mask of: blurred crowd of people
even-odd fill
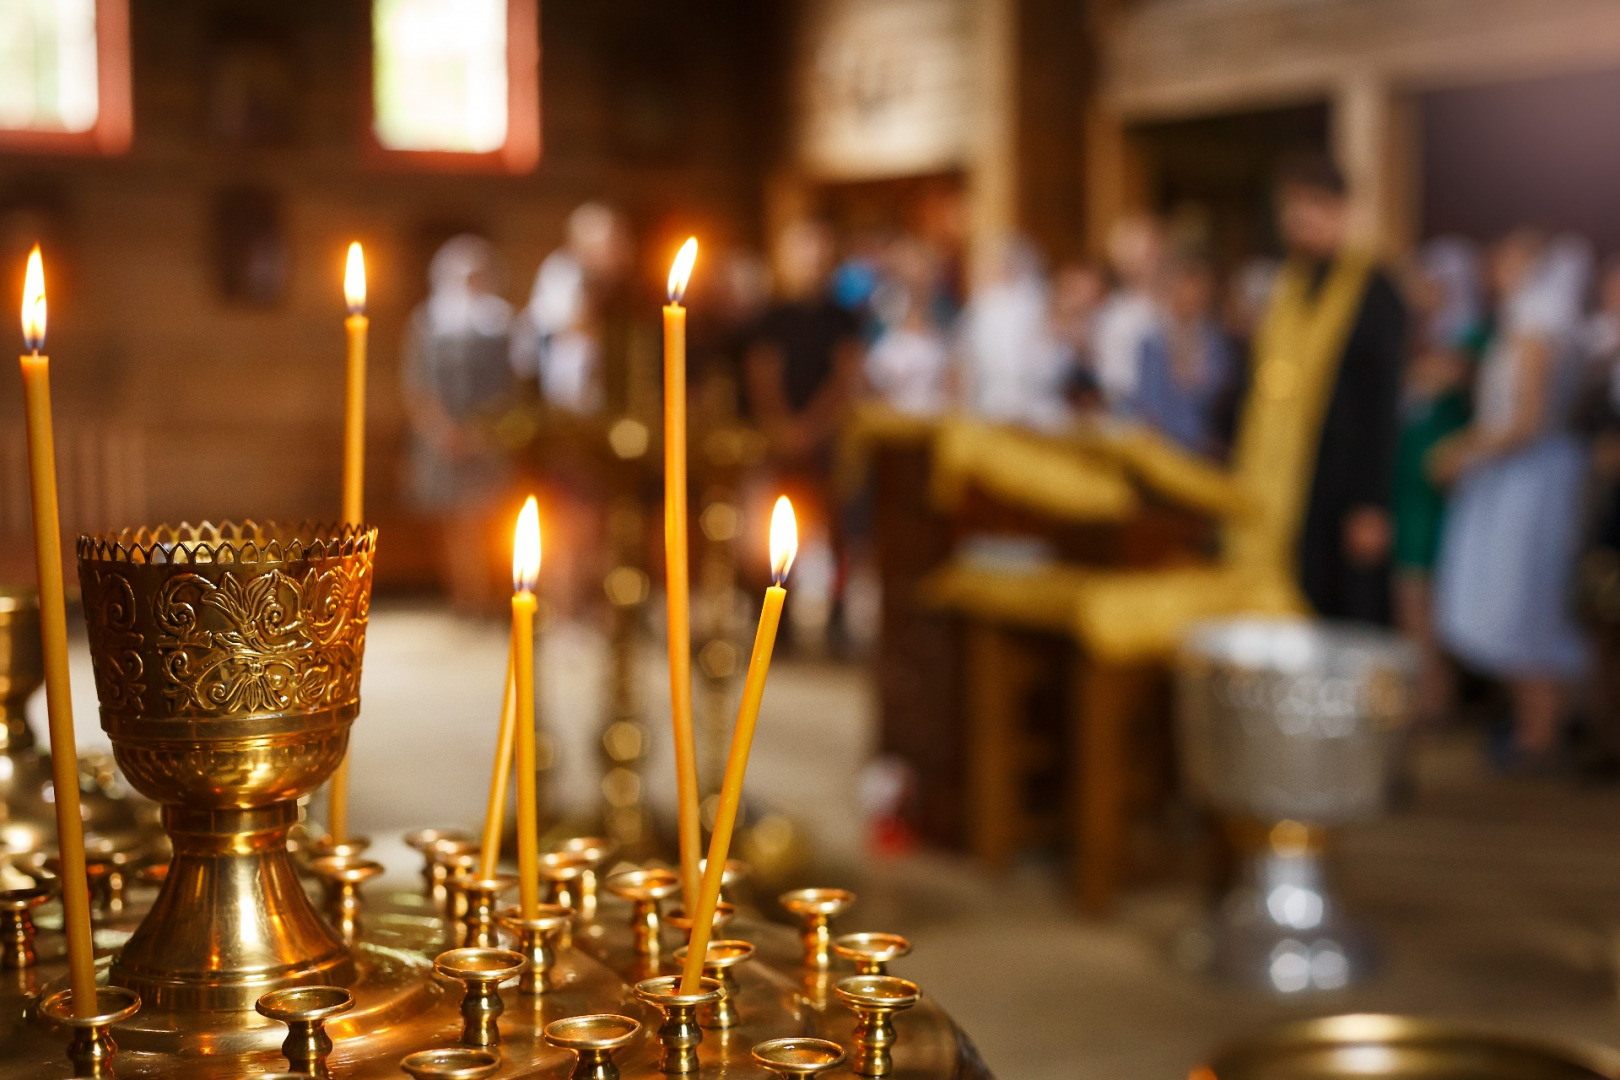
[[[1582,553],[1620,547],[1620,260],[1597,272],[1590,243],[1524,228],[1484,245],[1454,236],[1428,241],[1401,266],[1375,270],[1364,286],[1324,418],[1299,545],[1308,549],[1323,490],[1343,489],[1323,523],[1328,571],[1301,555],[1304,592],[1325,615],[1395,621],[1424,651],[1423,709],[1436,718],[1451,710],[1458,669],[1484,674],[1508,687],[1513,717],[1500,744],[1504,761],[1525,764],[1555,757],[1591,666],[1591,642],[1576,609]],[[698,276],[692,329],[694,393],[700,403],[716,373],[736,415],[764,435],[773,483],[825,493],[838,429],[861,398],[913,415],[957,413],[1053,433],[1103,417],[1147,425],[1187,452],[1224,462],[1234,451],[1283,260],[1256,257],[1219,274],[1201,245],[1176,237],[1162,220],[1143,213],[1117,221],[1106,240],[1107,263],[1073,262],[1049,270],[1030,241],[1007,238],[968,287],[960,252],[912,231],[842,238],[822,221],[798,220],[775,235],[768,255],[736,250],[716,255]],[[471,545],[513,483],[513,461],[497,418],[525,393],[553,412],[597,417],[623,408],[610,355],[621,348],[636,247],[624,214],[592,202],[569,217],[564,244],[543,260],[524,308],[505,301],[495,250],[474,235],[450,239],[431,262],[431,294],[413,317],[403,379],[411,428],[409,492],[419,508],[443,518],[451,547]],[[1342,183],[1319,168],[1280,217],[1289,256],[1306,256],[1307,291],[1323,289],[1342,238]],[[1378,568],[1355,599],[1330,576]],[[485,586],[470,575],[450,587],[475,607]]]

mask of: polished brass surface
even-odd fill
[[[289,859],[286,836],[298,817],[297,800],[327,778],[346,752],[349,726],[359,711],[359,686],[370,597],[375,530],[246,523],[118,531],[79,539],[79,572],[102,721],[124,774],[137,790],[159,802],[175,855],[160,894],[113,964],[112,980],[139,991],[150,1006],[187,1009],[249,1009],[264,990],[297,983],[345,981],[354,976],[347,945],[312,908]]]
[[[702,1022],[705,1027],[725,1029],[737,1026],[741,1021],[741,1013],[739,1005],[740,985],[735,969],[753,957],[755,947],[747,941],[733,939],[710,940],[706,948],[703,967],[703,975],[719,980],[725,992],[721,998],[705,1007]],[[684,964],[689,949],[684,945],[673,954],[677,964]]]
[[[800,1077],[812,1077],[841,1065],[847,1057],[845,1049],[837,1044],[823,1039],[801,1037],[769,1040],[755,1046],[751,1053],[753,1060],[762,1067],[784,1080]]]
[[[496,920],[518,937],[518,950],[528,963],[518,983],[520,992],[526,994],[542,994],[547,991],[551,973],[556,961],[557,941],[576,916],[573,909],[547,904],[538,906],[535,919],[523,919],[520,907],[510,906],[496,912]]]
[[[1611,1080],[1620,1077],[1620,1053],[1605,1047],[1560,1045],[1481,1032],[1447,1023],[1399,1015],[1347,1014],[1292,1023],[1230,1045],[1213,1055],[1207,1064],[1193,1070],[1191,1076],[1204,1080],[1443,1080]]]
[[[631,923],[637,953],[643,956],[656,956],[660,951],[660,903],[680,890],[679,876],[673,871],[660,868],[620,872],[608,878],[605,884],[609,892],[630,902],[632,906]]]
[[[527,964],[522,954],[502,949],[473,947],[454,949],[440,954],[433,965],[440,974],[463,983],[466,988],[461,1007],[463,1020],[462,1043],[471,1046],[492,1046],[501,1043],[498,1020],[505,1008],[498,990],[499,985],[520,975]]]
[[[680,993],[681,976],[664,976],[640,981],[634,988],[635,997],[660,1009],[665,1019],[657,1032],[662,1048],[659,1067],[664,1074],[683,1075],[698,1072],[698,1049],[703,1037],[702,1029],[697,1022],[697,1012],[700,1007],[715,1005],[726,996],[726,989],[718,979],[701,978],[699,993],[685,994]]]
[[[803,948],[803,966],[815,970],[827,970],[830,966],[830,921],[851,907],[857,898],[847,890],[827,888],[810,888],[791,891],[780,895],[777,901],[788,911],[800,920],[804,928],[801,937]]]
[[[467,1047],[451,1047],[420,1051],[409,1055],[400,1062],[400,1069],[417,1080],[486,1080],[500,1070],[502,1062],[501,1056],[495,1052]]]
[[[504,876],[485,878],[475,876],[461,880],[461,891],[465,899],[463,943],[468,947],[493,948],[499,944],[496,926],[496,909],[501,895],[518,885],[516,877]]]
[[[46,998],[40,1006],[41,1014],[50,1021],[69,1028],[72,1034],[67,1049],[67,1055],[73,1067],[73,1076],[79,1078],[110,1078],[114,1076],[113,1059],[118,1049],[110,1031],[113,1025],[134,1015],[141,1007],[141,1000],[135,992],[122,987],[97,987],[95,1012],[86,1016],[75,1016],[71,990],[60,991]]]
[[[324,1029],[325,1021],[352,1009],[356,1003],[353,995],[344,988],[327,986],[300,986],[271,991],[261,996],[256,1003],[256,1010],[264,1016],[287,1025],[289,1032],[281,1048],[291,1071],[324,1080],[330,1075],[326,1062],[335,1045]]]
[[[579,1058],[571,1075],[572,1080],[618,1080],[620,1072],[612,1059],[613,1051],[629,1043],[642,1027],[636,1019],[616,1014],[589,1014],[555,1021],[545,1028],[544,1037],[550,1044],[577,1052]]]
[[[854,963],[858,975],[887,975],[887,963],[910,954],[912,944],[905,937],[895,934],[866,932],[843,935],[833,940],[832,949],[837,955]]]
[[[839,982],[833,989],[839,999],[857,1014],[858,1020],[854,1033],[855,1073],[867,1077],[887,1077],[894,1071],[893,1050],[897,1035],[893,1022],[894,1013],[913,1007],[921,993],[915,983],[892,976],[859,975]]]
[[[355,856],[334,854],[319,857],[311,861],[311,871],[322,881],[325,892],[324,905],[326,915],[346,943],[352,944],[358,936],[362,907],[361,886],[366,882],[381,875],[385,868],[380,863]]]
[[[618,846],[613,840],[603,837],[579,837],[569,839],[556,846],[556,851],[577,856],[582,860],[583,867],[578,886],[579,895],[576,910],[580,919],[589,922],[595,920],[598,903],[600,869],[617,853]]]
[[[49,881],[26,887],[0,891],[0,950],[0,969],[21,969],[33,967],[38,960],[35,942],[37,930],[32,916],[33,910],[50,898],[54,892],[54,882]]]

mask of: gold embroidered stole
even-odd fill
[[[1374,264],[1365,255],[1345,253],[1337,257],[1325,281],[1312,297],[1310,265],[1292,258],[1280,270],[1269,308],[1257,335],[1252,384],[1239,427],[1232,460],[1233,476],[1252,501],[1253,511],[1228,522],[1224,535],[1224,556],[1229,565],[1282,572],[1292,578],[1295,551],[1317,459],[1322,426],[1344,352]]]

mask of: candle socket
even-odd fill
[[[538,861],[540,878],[548,884],[547,902],[579,911],[583,882],[588,866],[582,854],[578,852],[556,850],[540,855]]]
[[[490,948],[459,948],[440,954],[433,964],[439,973],[464,984],[465,992],[460,1011],[463,1018],[462,1044],[480,1047],[499,1045],[500,1037],[497,1020],[504,1010],[504,1003],[498,991],[499,984],[519,975],[527,965],[524,957],[516,952]]]
[[[754,955],[754,946],[746,941],[731,939],[710,940],[705,952],[703,974],[720,982],[725,992],[719,1000],[705,1007],[702,1018],[703,1026],[715,1029],[727,1029],[737,1025],[741,1018],[739,1002],[740,986],[735,970],[737,966],[749,960]],[[686,946],[675,951],[674,960],[683,965],[689,950]]]
[[[463,920],[464,929],[463,942],[465,946],[475,948],[495,948],[499,945],[496,927],[496,908],[501,894],[516,886],[517,881],[514,877],[501,876],[485,878],[475,876],[461,880],[461,891],[466,901],[466,910]]]
[[[502,1059],[497,1052],[466,1047],[447,1047],[414,1052],[400,1061],[401,1069],[416,1080],[486,1080],[500,1070]]]
[[[615,1014],[590,1014],[553,1021],[544,1030],[544,1038],[552,1045],[575,1051],[578,1058],[570,1080],[619,1080],[619,1070],[612,1060],[613,1051],[627,1044],[640,1030],[641,1024],[633,1018]]]
[[[29,887],[0,891],[0,961],[0,969],[24,969],[33,967],[38,960],[35,946],[36,928],[32,915],[33,909],[44,903],[54,893],[54,883],[47,881]]]
[[[93,1078],[97,1080],[109,1080],[114,1076],[113,1061],[117,1048],[111,1034],[112,1026],[134,1015],[141,1008],[141,999],[134,991],[121,987],[97,987],[94,1015],[81,1017],[74,1015],[71,990],[60,991],[47,998],[40,1006],[41,1013],[54,1022],[68,1027],[72,1032],[67,1052],[75,1078]]]
[[[550,904],[539,906],[535,919],[523,919],[520,907],[512,906],[501,909],[496,916],[499,922],[517,936],[519,944],[518,951],[526,958],[527,966],[520,979],[519,988],[521,993],[532,995],[544,994],[548,990],[549,975],[556,963],[556,949],[553,944],[571,923],[574,916],[572,909]]]
[[[660,952],[660,903],[681,889],[679,877],[674,871],[662,869],[646,869],[619,873],[608,878],[605,885],[613,894],[630,902],[632,906],[631,925],[634,937],[634,947],[637,955],[652,956]]]
[[[800,1077],[812,1077],[837,1067],[843,1063],[847,1055],[843,1047],[836,1043],[821,1039],[805,1037],[789,1037],[770,1040],[753,1046],[751,1055],[756,1064],[784,1080],[793,1080]]]
[[[357,937],[363,904],[360,888],[365,882],[383,874],[385,867],[380,863],[357,856],[329,855],[313,859],[310,870],[322,881],[325,894],[324,910],[328,919],[346,943],[352,944]]]
[[[448,872],[443,860],[446,855],[477,850],[478,839],[463,830],[449,828],[425,828],[412,831],[404,836],[403,840],[423,857],[422,875],[427,894],[438,904],[442,905]]]
[[[324,1030],[325,1020],[351,1010],[356,1002],[348,990],[331,986],[304,986],[284,988],[266,993],[257,1000],[256,1009],[262,1015],[287,1025],[289,1032],[281,1048],[290,1072],[325,1080],[330,1076],[326,1061],[335,1046]]]
[[[700,992],[693,994],[680,994],[681,976],[667,976],[645,980],[635,985],[634,992],[637,998],[660,1009],[665,1018],[657,1034],[662,1047],[659,1068],[664,1074],[681,1075],[696,1073],[699,1067],[697,1049],[702,1040],[702,1029],[695,1018],[700,1007],[716,1005],[726,997],[726,991],[721,982],[713,978],[700,979]]]
[[[898,1038],[892,1020],[895,1013],[913,1007],[921,993],[915,983],[892,976],[854,976],[838,983],[833,990],[839,999],[856,1013],[858,1019],[854,1032],[855,1074],[866,1077],[888,1077],[893,1071],[892,1049]]]
[[[312,861],[319,858],[334,857],[356,860],[362,859],[372,843],[370,838],[351,836],[340,840],[328,835],[312,842],[308,847],[308,853]]]
[[[815,970],[825,970],[830,967],[831,959],[830,950],[831,938],[829,922],[855,903],[856,896],[847,890],[824,888],[809,888],[782,893],[778,899],[782,906],[801,921],[804,927],[800,937],[803,947],[803,966]]]
[[[447,872],[443,916],[446,922],[447,937],[453,945],[461,943],[465,930],[464,921],[468,910],[465,884],[478,874],[479,858],[477,851],[467,851],[446,856],[445,863]]]
[[[683,941],[689,940],[694,921],[686,915],[685,909],[677,907],[664,914],[662,920],[675,930]],[[725,901],[717,901],[711,925],[711,938],[723,937],[723,929],[737,913],[734,905]]]
[[[857,975],[888,975],[888,962],[909,954],[912,948],[909,940],[899,935],[883,933],[854,933],[840,936],[833,941],[833,950],[837,955],[854,963]]]
[[[601,837],[578,837],[565,840],[555,850],[561,853],[577,855],[583,863],[583,869],[578,882],[577,914],[579,919],[585,922],[592,922],[596,918],[598,903],[598,888],[601,869],[619,848],[612,839]]]

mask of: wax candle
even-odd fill
[[[501,850],[502,832],[513,756],[515,729],[514,666],[510,648],[503,695],[503,704],[483,835],[480,850],[480,876],[490,880],[497,872]]]
[[[534,622],[537,604],[533,591],[538,575],[541,557],[541,540],[536,499],[530,495],[521,511],[514,539],[511,653],[515,707],[515,731],[520,905],[523,919],[536,919],[539,900],[538,833],[535,764]]]
[[[696,238],[689,238],[682,246],[672,266],[668,282],[668,302],[663,309],[665,400],[665,497],[667,632],[677,790],[680,872],[685,909],[691,912],[698,890],[701,837],[691,687],[690,604],[688,538],[686,364],[686,313],[682,303],[697,253]]]
[[[41,254],[36,244],[27,262],[21,315],[27,352],[20,358],[24,394],[42,641],[65,934],[68,945],[70,985],[75,1016],[86,1017],[96,1015],[95,970],[78,776],[78,764],[68,668],[64,586],[60,550],[60,530],[49,383],[49,360],[43,353],[46,325],[46,305]]]
[[[796,523],[790,502],[785,496],[778,499],[771,518],[770,541],[773,583],[766,591],[726,767],[698,902],[694,911],[680,993],[698,994],[703,964],[740,801],[750,751],[786,593],[783,585],[797,549]]]
[[[348,250],[344,286],[349,313],[345,323],[347,340],[346,395],[342,497],[343,523],[354,526],[362,525],[363,513],[366,367],[368,320],[365,314],[366,284],[363,254],[359,242],[352,242]],[[347,840],[347,810],[349,786],[349,756],[346,752],[333,776],[329,789],[328,828],[334,840]]]

